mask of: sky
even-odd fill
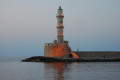
[[[44,55],[44,43],[51,43],[54,41],[53,40],[57,39],[57,28],[56,30],[57,21],[56,16],[58,7],[61,5],[64,12],[64,39],[69,41],[69,44],[72,50],[76,52],[77,48],[81,51],[120,51],[120,0],[0,0],[0,56],[40,56]]]

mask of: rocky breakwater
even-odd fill
[[[35,57],[31,57],[21,61],[24,62],[80,62],[82,60],[79,58],[61,58],[51,57],[37,56],[33,56]]]
[[[24,60],[20,60],[23,62],[120,62],[120,58],[112,59],[89,59],[75,58],[61,58],[51,57],[37,56],[33,56],[35,57],[31,57]]]

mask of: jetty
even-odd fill
[[[50,57],[39,56],[35,56],[33,57],[27,58],[23,60],[20,61],[25,62],[120,62],[120,58],[106,59],[89,59],[75,58],[64,58]]]

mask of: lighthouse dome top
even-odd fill
[[[59,10],[62,10],[61,7],[62,6],[59,6]]]

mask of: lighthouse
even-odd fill
[[[64,39],[63,30],[64,26],[63,25],[63,20],[64,16],[63,13],[63,9],[61,9],[61,5],[58,10],[57,17],[56,15],[57,19],[57,28],[56,26],[57,30],[57,42],[60,43],[64,43]]]
[[[61,58],[66,57],[70,54],[71,54],[71,47],[70,49],[68,41],[64,40],[63,29],[64,29],[63,20],[64,17],[63,10],[61,7],[62,6],[60,6],[57,11],[57,16],[56,14],[57,20],[57,27],[56,25],[57,31],[57,40],[54,40],[53,43],[45,43],[44,48],[44,56],[49,57],[63,57]]]

